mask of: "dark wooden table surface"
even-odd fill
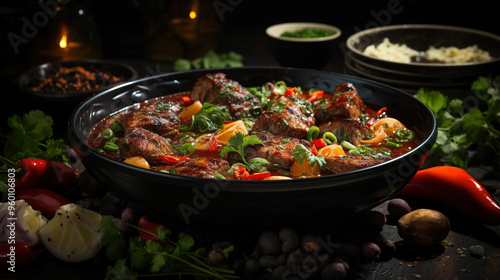
[[[352,279],[451,279],[499,279],[500,273],[500,226],[488,226],[466,218],[456,213],[439,205],[430,205],[446,213],[449,217],[452,223],[451,231],[446,239],[448,242],[430,250],[421,250],[405,246],[398,234],[395,224],[387,224],[383,229],[382,233],[386,238],[395,242],[397,246],[397,251],[395,256],[389,260],[369,264],[362,270],[355,273]],[[32,266],[21,268],[15,273],[8,273],[0,272],[0,279],[100,279],[104,278],[106,267],[93,262],[79,263],[66,263],[56,260],[47,253]],[[243,55],[245,66],[278,65],[269,49],[264,33],[264,26],[259,27],[248,25],[238,27],[238,29],[224,29],[217,49],[221,52],[232,50]],[[111,59],[127,63],[134,67],[143,77],[153,74],[172,71],[172,64],[164,61],[154,61],[131,57]],[[49,108],[34,102],[24,100],[10,77],[7,86],[8,92],[12,97],[12,103],[16,106],[3,106],[2,116],[26,111],[32,108]],[[334,56],[322,70],[345,74],[349,74],[344,64],[344,54],[340,46],[335,52]],[[471,255],[467,248],[478,244],[484,248],[484,256],[480,257]],[[480,168],[473,168],[470,173],[482,180],[490,179],[489,175]],[[55,119],[57,128],[63,135],[67,120],[63,117]],[[452,95],[460,95],[466,93],[468,89],[455,89],[447,91],[444,88],[443,92]],[[500,189],[496,191],[492,189],[495,199],[500,202]],[[386,202],[374,209],[386,212]],[[61,115],[66,115],[73,108],[63,108]],[[344,42],[350,31],[341,37],[340,42]],[[338,224],[340,228],[348,225]]]

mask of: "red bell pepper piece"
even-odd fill
[[[147,240],[151,240],[160,244],[164,245],[164,244],[157,236],[157,227],[161,227],[165,229],[169,229],[166,226],[161,224],[150,221],[146,216],[141,216],[141,217],[138,222],[137,227],[139,228],[138,232],[141,241],[146,242]]]
[[[0,243],[0,268],[6,268],[24,265],[33,262],[37,258],[39,254],[45,250],[43,248],[37,249],[33,249],[23,243],[17,242],[14,244],[4,243]],[[11,260],[11,258],[12,257],[15,259]]]
[[[327,145],[326,141],[322,138],[319,138],[310,142],[316,149],[319,149],[323,147],[327,146]]]
[[[40,211],[42,215],[50,219],[54,216],[57,210],[62,206],[71,202],[68,199],[60,194],[51,190],[42,188],[29,188],[16,191],[16,198],[25,200],[34,210]]]
[[[248,170],[244,167],[240,165],[235,165],[234,168],[234,175],[236,179],[246,180],[248,178],[249,174]]]
[[[270,172],[268,171],[264,172],[263,172],[251,174],[247,176],[247,180],[262,180],[266,178],[271,176]]]
[[[483,186],[479,183],[465,170],[457,167],[447,166],[437,166],[418,171],[411,181],[397,194],[401,196],[416,197],[431,200],[442,204],[447,207],[483,223],[491,225],[500,225],[500,207]]]
[[[191,105],[193,102],[193,100],[188,96],[182,96],[181,99],[186,105]]]
[[[314,91],[311,93],[311,97],[308,98],[308,101],[311,103],[318,99],[319,98],[323,97],[324,95],[324,91],[320,90],[316,90],[318,91]]]
[[[27,158],[21,160],[15,168],[22,168],[23,175],[16,179],[16,189],[33,188],[38,187],[44,184],[51,186],[66,186],[72,184],[75,179],[75,174],[72,168],[62,163],[40,159],[33,159]]]
[[[189,156],[175,156],[163,155],[159,155],[160,159],[161,159],[165,162],[171,164],[176,164],[184,161],[189,160]]]

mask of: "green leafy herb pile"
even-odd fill
[[[231,51],[227,53],[222,54],[218,54],[212,50],[209,50],[204,56],[191,60],[186,59],[182,58],[175,60],[173,67],[174,71],[183,71],[193,69],[202,69],[226,67],[238,67],[243,66],[243,59],[241,55]]]
[[[40,110],[33,110],[20,116],[16,114],[8,118],[7,124],[10,129],[9,131],[2,131],[0,137],[0,149],[3,153],[0,156],[0,171],[5,171],[0,174],[0,193],[2,193],[2,201],[6,200],[8,185],[4,182],[7,182],[7,170],[15,167],[23,158],[34,158],[57,161],[68,164],[65,152],[66,148],[63,139],[53,139],[53,119]]]
[[[1,159],[4,165],[12,167],[24,158],[37,158],[62,162],[66,162],[64,139],[52,139],[53,135],[53,119],[40,110],[33,110],[20,116],[15,114],[8,119],[7,123],[11,130],[4,138],[3,156]]]
[[[448,161],[450,165],[466,168],[471,164],[479,165],[483,164],[488,165],[492,164],[496,175],[500,169],[500,75],[494,79],[480,77],[471,84],[472,95],[463,100],[456,98],[451,100],[440,92],[419,90],[415,96],[429,107],[437,118],[438,131],[436,143],[425,162],[424,167],[442,164],[443,159]]]
[[[205,248],[202,247],[194,250],[195,241],[191,236],[183,233],[179,233],[177,242],[171,239],[172,231],[159,226],[156,230],[156,233],[148,233],[162,241],[163,244],[149,240],[142,242],[138,236],[127,239],[119,233],[119,230],[113,222],[110,216],[103,216],[101,223],[102,227],[107,231],[102,240],[102,244],[106,247],[106,256],[115,263],[108,268],[106,279],[128,279],[132,280],[141,277],[159,277],[176,276],[178,280],[184,277],[194,277],[194,279],[238,279],[239,277],[233,273],[234,271],[209,262],[206,257],[207,253]]]

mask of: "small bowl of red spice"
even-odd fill
[[[101,60],[80,60],[76,61],[64,61],[52,63],[46,63],[32,68],[23,73],[18,80],[19,86],[30,96],[44,100],[57,101],[81,101],[97,93],[117,85],[137,78],[138,74],[136,70],[127,64],[117,62]]]

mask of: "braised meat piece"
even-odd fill
[[[170,172],[181,175],[195,176],[198,177],[212,178],[218,174],[224,174],[230,167],[229,163],[225,159],[206,157],[196,157],[179,163],[175,165],[167,165],[161,166],[156,169],[158,171],[162,170]]]
[[[333,99],[325,99],[315,102],[313,107],[314,111],[314,115],[318,123],[322,123],[339,120],[347,118],[354,119],[358,119],[361,114],[365,113],[366,107],[357,90],[351,83],[343,83],[336,87],[333,93]]]
[[[120,122],[125,134],[130,133],[135,128],[139,127],[156,133],[164,137],[168,137],[170,138],[175,136],[179,133],[180,123],[179,114],[182,110],[179,104],[175,103],[155,103],[157,104],[150,105],[145,108],[141,108],[124,113],[120,116]]]
[[[271,108],[263,112],[257,119],[252,129],[254,131],[268,131],[276,135],[287,136],[297,138],[305,138],[310,127],[315,125],[315,119],[313,115],[311,106],[309,102],[300,98],[288,96],[279,96]]]
[[[263,144],[247,146],[245,150],[246,159],[249,160],[253,158],[264,158],[272,164],[277,166],[275,169],[285,169],[290,168],[294,160],[293,155],[293,151],[298,144],[302,144],[307,148],[311,147],[311,143],[303,139],[281,136],[266,132],[256,134],[259,139]],[[271,165],[270,169],[272,169]]]
[[[361,122],[357,120],[349,119],[341,119],[343,120],[334,121],[323,124],[318,127],[320,130],[319,136],[321,137],[324,133],[329,132],[333,133],[336,137],[338,142],[339,143],[345,140],[356,146],[362,145],[361,140],[371,138],[373,131]]]
[[[360,155],[356,156],[340,156],[342,157],[329,156],[325,157],[326,164],[325,168],[335,173],[343,173],[375,165],[382,163],[390,159],[389,157],[380,155],[375,156],[369,155]]]
[[[132,131],[123,137],[118,138],[115,143],[119,148],[119,152],[121,157],[141,156],[145,158],[148,162],[153,163],[163,162],[159,156],[173,153],[172,152],[172,148],[167,139],[155,133],[145,129],[137,127],[137,128],[132,129]]]
[[[231,115],[235,119],[240,119],[247,116],[252,116],[256,109],[260,113],[261,107],[259,99],[253,95],[241,85],[237,82],[226,78],[226,74],[221,73],[215,74],[208,74],[198,79],[191,91],[191,99],[198,100],[203,103],[207,102],[217,105],[222,105],[227,107]]]

